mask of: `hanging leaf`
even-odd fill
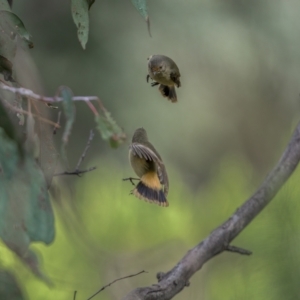
[[[71,89],[65,86],[63,86],[59,88],[59,92],[63,99],[63,108],[66,119],[66,123],[62,139],[62,152],[65,159],[65,147],[68,142],[72,127],[75,120],[75,107],[72,98],[73,95]]]
[[[89,11],[91,7],[95,1],[96,0],[85,0],[88,2],[88,5]]]
[[[0,270],[0,299],[8,299],[21,300],[25,300],[25,298],[22,294],[22,292],[17,281],[12,273],[6,270]]]
[[[77,35],[83,49],[85,49],[87,41],[88,41],[89,25],[89,8],[93,3],[93,1],[83,0],[72,0],[71,5],[72,16],[75,24],[77,28]]]
[[[111,147],[116,148],[122,144],[126,139],[126,136],[122,129],[119,127],[109,112],[105,111],[103,115],[96,116],[95,120],[97,124],[97,128],[101,135],[102,139],[103,139],[110,142]]]
[[[0,0],[0,10],[4,10],[11,11],[11,7],[10,7],[12,3],[12,1],[10,2],[6,0]]]
[[[145,20],[147,24],[148,31],[151,38],[150,23],[150,21],[147,10],[147,0],[131,0],[132,4],[133,4],[140,14]]]
[[[23,23],[19,17],[10,11],[2,10],[0,12],[0,30],[1,28],[2,32],[8,36],[12,39],[14,39],[16,35],[17,35],[26,42],[29,48],[33,48],[34,47],[31,36],[30,35],[26,29]]]

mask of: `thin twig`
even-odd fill
[[[57,130],[60,126],[61,111],[59,111],[58,114],[58,118],[56,124],[54,126],[53,130],[53,134],[56,134]]]
[[[85,158],[87,152],[90,146],[92,139],[93,141],[94,135],[93,130],[90,130],[90,134],[85,148],[77,164],[75,171],[79,171],[79,168],[81,164]]]
[[[98,167],[95,166],[88,169],[84,170],[77,170],[68,172],[68,171],[63,172],[54,174],[53,176],[71,175],[75,175],[80,176],[80,175],[94,170]]]
[[[3,102],[5,106],[14,111],[22,114],[28,115],[30,114],[26,111],[22,109],[20,109],[10,104],[9,102],[5,101]],[[52,121],[44,118],[36,114],[32,113],[30,113],[32,116],[37,118],[41,121],[47,123],[51,125],[54,125],[57,124]],[[57,127],[60,128],[60,126]]]
[[[95,170],[97,167],[95,166],[85,170],[79,170],[79,168],[81,164],[85,158],[87,152],[93,139],[94,135],[93,130],[91,130],[90,133],[86,146],[82,154],[79,159],[76,167],[74,171],[66,171],[59,173],[54,174],[53,176],[71,175],[75,175],[79,176],[85,173]]]
[[[113,284],[114,283],[121,280],[132,277],[136,276],[143,273],[147,273],[147,271],[143,271],[145,270],[139,272],[135,274],[134,274],[119,278],[104,286],[94,294],[87,299],[88,300],[92,299],[94,297],[106,288]]]
[[[124,178],[121,180],[126,181],[130,181],[132,185],[136,186],[135,185],[133,181],[134,180],[140,180],[140,178],[136,178],[131,177],[127,178]]]
[[[6,90],[16,94],[32,98],[32,99],[44,102],[48,102],[52,103],[59,102],[63,101],[63,97],[56,97],[58,96],[52,97],[48,97],[37,94],[33,92],[34,91],[22,87],[18,88],[6,85],[1,82],[0,84],[0,88],[4,90]],[[74,96],[73,98],[72,96],[72,101],[83,101],[87,102],[95,100],[100,102],[100,99],[96,96]]]
[[[247,255],[251,255],[252,253],[252,252],[246,249],[245,249],[238,247],[230,245],[228,245],[225,250],[229,252],[240,253],[238,254]]]
[[[77,291],[74,291],[73,300],[76,300],[76,297]]]

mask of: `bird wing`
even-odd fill
[[[160,182],[160,183],[164,185],[164,192],[165,196],[167,196],[169,188],[169,182],[168,177],[165,166],[161,158],[152,145],[151,144],[152,147],[150,148],[146,146],[139,143],[132,143],[129,147],[132,152],[132,154],[137,156],[146,160],[155,162],[157,166],[157,172]]]

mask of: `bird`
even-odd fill
[[[164,55],[151,55],[148,59],[148,74],[146,78],[148,83],[150,77],[154,81],[151,86],[159,85],[159,90],[164,97],[166,97],[174,103],[177,102],[177,97],[175,89],[175,85],[178,89],[181,85],[180,78],[180,72],[178,67],[174,61],[170,58]]]
[[[139,128],[135,130],[132,138],[132,142],[129,147],[129,160],[132,167],[136,174],[140,178],[126,178],[123,180],[130,180],[133,185],[132,179],[136,179],[140,181],[130,193],[134,195],[138,198],[148,202],[157,204],[166,208],[169,204],[166,197],[169,189],[169,182],[166,169],[161,157],[153,145],[149,142],[146,130],[143,128]]]

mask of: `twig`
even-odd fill
[[[18,88],[6,85],[1,82],[0,84],[0,88],[4,90],[6,90],[16,94],[32,98],[33,99],[44,102],[48,102],[52,103],[59,102],[63,101],[63,99],[64,98],[55,96],[56,97],[48,97],[36,94],[31,90],[22,87]],[[83,101],[87,102],[95,100],[100,101],[99,97],[95,96],[74,96],[73,98],[72,96],[72,101]]]
[[[132,181],[135,180],[140,180],[140,178],[136,178],[130,177],[129,178],[125,178],[121,179],[124,181],[128,181],[128,179],[131,183],[131,184],[135,186],[134,182]]]
[[[113,284],[114,283],[121,280],[132,277],[136,276],[143,273],[147,273],[147,271],[143,271],[145,270],[139,272],[135,274],[134,274],[119,278],[104,286],[94,294],[87,299],[88,300],[92,299],[94,297],[106,288]]]
[[[71,175],[75,175],[80,176],[80,175],[94,170],[98,167],[95,166],[93,167],[92,167],[86,170],[81,170],[69,171],[71,172],[66,171],[59,173],[54,174],[53,176]]]
[[[228,245],[225,250],[229,252],[240,253],[238,254],[247,255],[251,255],[252,253],[252,252],[246,249],[245,249],[238,247],[230,245]]]
[[[94,135],[93,130],[90,130],[90,134],[85,148],[77,164],[75,171],[79,171],[79,168],[81,164],[85,158],[87,152],[90,146],[92,139],[93,141]]]
[[[77,291],[74,291],[73,300],[76,300],[76,297]]]
[[[74,171],[67,171],[59,173],[54,174],[54,176],[71,175],[75,175],[80,176],[81,174],[95,170],[97,167],[95,166],[90,168],[86,170],[79,170],[79,168],[81,164],[85,158],[87,152],[93,139],[94,135],[93,130],[91,130],[90,133],[86,146],[82,154],[79,159],[76,167]]]
[[[56,134],[57,130],[60,126],[61,111],[59,111],[58,114],[58,119],[54,126],[53,130],[53,134]]]
[[[22,114],[29,115],[29,114],[33,116],[34,117],[38,118],[39,120],[49,124],[51,125],[55,125],[56,124],[52,121],[44,118],[36,114],[32,113],[30,113],[22,109],[20,109],[12,105],[8,102],[7,101],[3,101],[4,105],[10,109],[14,111]],[[60,125],[58,125],[58,128],[60,128]]]
[[[226,250],[233,239],[246,228],[249,223],[261,212],[274,197],[280,189],[293,173],[297,166],[300,160],[300,124],[299,122],[289,143],[277,164],[254,194],[222,225],[217,228],[204,240],[188,252],[176,265],[173,269],[167,272],[159,283],[151,286],[139,288],[132,291],[121,300],[139,299],[140,300],[167,300],[171,299],[182,290],[183,290],[189,280],[207,261]]]

